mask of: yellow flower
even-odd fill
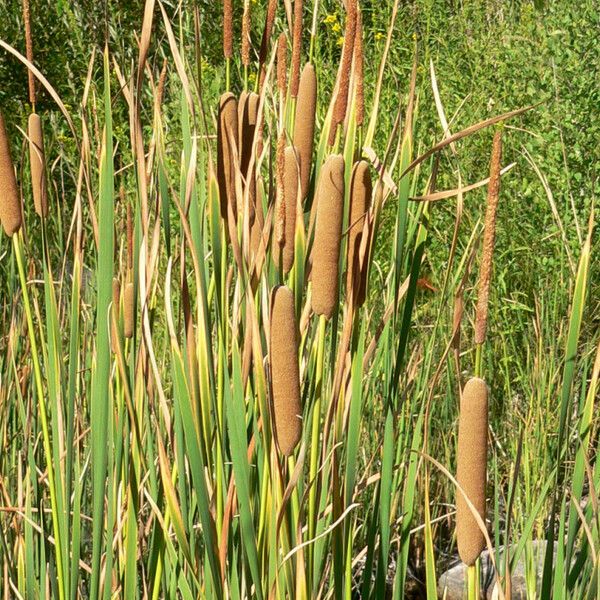
[[[339,46],[343,46],[344,42],[344,36],[339,36],[337,40],[337,45]]]
[[[248,75],[248,81],[250,84],[254,84],[256,81],[256,76],[255,72],[250,72]]]
[[[376,32],[374,36],[376,41],[379,41],[385,38],[385,35],[381,32]]]
[[[333,24],[331,29],[332,29],[333,32],[336,33],[341,31],[341,25],[337,22]]]
[[[329,14],[325,17],[324,22],[326,24],[332,24],[336,22],[337,21],[337,17],[336,16],[332,14]]]

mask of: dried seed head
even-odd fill
[[[3,115],[0,112],[0,221],[7,235],[11,236],[21,228],[22,220],[21,207],[17,189],[17,185],[10,150],[10,145],[5,126]]]
[[[244,10],[242,20],[242,29],[241,52],[242,64],[247,68],[250,64],[251,33],[251,15],[250,0],[245,0],[244,5]]]
[[[291,75],[291,95],[294,99],[298,96],[300,73],[300,64],[302,48],[303,4],[303,0],[294,0],[294,7],[293,33],[292,46]]]
[[[217,177],[222,219],[228,220],[228,207],[230,204],[234,216],[237,215],[235,188],[235,171],[234,156],[238,143],[238,129],[237,102],[235,97],[230,91],[222,95],[220,101],[219,116],[217,136]]]
[[[135,323],[134,287],[133,282],[129,281],[125,285],[123,309],[124,321],[124,336],[130,339],[133,335]]]
[[[229,60],[233,55],[233,15],[232,0],[223,0],[223,39],[224,57]]]
[[[356,33],[356,29],[357,11],[356,0],[348,0],[348,12],[346,20],[346,26],[339,73],[339,84],[333,107],[332,119],[328,142],[331,147],[334,144],[338,125],[344,122],[347,106],[351,68],[351,64],[354,50],[354,44]]]
[[[475,344],[482,344],[485,340],[487,327],[489,294],[492,270],[498,200],[499,200],[502,141],[502,133],[500,129],[495,135],[493,141],[490,168],[490,177],[488,186],[487,205],[485,221],[483,245],[478,288],[478,294],[475,324]]]
[[[32,63],[34,59],[33,54],[33,50],[31,26],[30,9],[29,0],[23,0],[22,5],[25,30],[26,50],[26,56],[28,61]],[[35,79],[32,71],[28,68],[27,70],[28,74],[28,78],[29,100],[32,106],[34,106],[36,101],[35,86]]]
[[[275,230],[276,244],[281,247],[285,242],[285,197],[284,190],[285,168],[285,131],[279,136],[276,152],[277,193],[276,196],[276,213]]]
[[[358,260],[359,251],[365,219],[365,215],[371,204],[372,190],[372,182],[367,161],[362,160],[354,164],[351,178],[350,201],[348,227],[347,266],[346,292],[349,300],[350,294],[354,294],[355,306],[360,306],[364,303],[366,287],[362,284],[363,279],[360,275]]]
[[[271,36],[276,14],[278,0],[270,0],[267,8],[267,12],[259,54],[260,75],[259,86],[261,89],[264,82],[265,72],[265,64],[268,51],[269,41]]]
[[[331,318],[338,301],[338,291],[339,259],[344,200],[344,158],[340,155],[330,155],[321,168],[315,200],[317,204],[316,220],[312,259],[312,307],[315,313]]]
[[[270,334],[269,352],[270,356],[272,400],[272,405],[274,416],[274,428],[277,444],[281,452],[286,456],[290,456],[293,452],[301,437],[302,429],[302,410],[300,400],[300,384],[298,354],[298,336],[293,294],[291,290],[284,286],[278,286],[273,292],[271,307]]]
[[[274,259],[276,265],[282,264],[284,273],[288,273],[293,265],[294,259],[295,232],[296,224],[296,214],[298,197],[299,169],[297,152],[292,146],[288,146],[285,150],[284,159],[283,194],[279,202],[277,212],[283,214],[283,226],[284,234],[282,244],[275,245],[274,250]]]
[[[357,14],[356,37],[355,36],[354,55],[355,85],[356,101],[356,125],[361,126],[364,122],[364,59],[363,40],[362,17],[362,12],[359,10]]]
[[[133,267],[133,255],[134,239],[133,222],[131,206],[130,204],[126,204],[126,220],[127,262],[127,267],[130,271]]]
[[[464,387],[460,405],[459,429],[457,455],[457,481],[481,517],[485,522],[486,504],[487,443],[488,429],[488,392],[485,380],[478,378],[471,378]],[[485,546],[485,538],[461,492],[457,489],[456,498],[457,515],[456,520],[458,552],[462,561],[467,565],[473,565]]]
[[[294,145],[297,149],[300,158],[301,176],[300,180],[302,200],[308,196],[314,139],[317,87],[316,76],[314,66],[308,62],[304,67],[301,75],[296,107],[293,141]]]
[[[38,114],[33,113],[29,115],[28,127],[30,166],[34,204],[36,213],[42,218],[46,218],[48,212],[45,170],[45,164],[43,134],[41,120]]]
[[[287,41],[285,33],[281,33],[278,39],[277,54],[277,81],[280,97],[285,99],[287,84]]]

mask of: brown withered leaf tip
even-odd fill
[[[272,406],[274,417],[274,427],[277,444],[281,452],[286,456],[290,456],[293,452],[301,437],[302,429],[302,415],[298,353],[298,335],[293,293],[288,287],[280,286],[273,290],[271,309],[269,355],[270,361],[272,400]]]
[[[344,158],[340,155],[330,155],[321,168],[315,199],[317,203],[314,242],[312,252],[312,309],[316,313],[330,319],[338,302],[339,292],[338,280],[339,272],[339,259],[344,199]]]
[[[459,427],[457,455],[457,482],[466,494],[481,518],[485,523],[486,505],[487,445],[488,431],[488,390],[485,380],[473,377],[465,384],[460,404]],[[458,552],[461,559],[466,565],[473,565],[485,547],[485,538],[473,514],[467,504],[462,493],[457,489],[456,496],[456,524]]]

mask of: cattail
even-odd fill
[[[228,60],[232,58],[233,54],[233,15],[232,0],[223,0],[223,41],[224,57]]]
[[[356,0],[349,0],[348,5],[348,11],[346,22],[345,34],[339,73],[339,84],[333,107],[332,119],[328,142],[331,147],[334,144],[338,125],[344,122],[347,106],[348,94],[351,70],[351,65],[354,48],[354,42],[356,34],[356,16],[357,11]]]
[[[276,14],[278,0],[270,0],[269,1],[263,34],[259,53],[260,75],[259,83],[261,88],[264,82],[265,72],[265,64],[267,56],[269,41],[271,36]]]
[[[285,33],[281,33],[278,39],[277,54],[277,82],[279,93],[281,98],[285,98],[287,83],[287,41]]]
[[[243,66],[248,67],[250,64],[251,32],[251,15],[250,0],[244,0],[244,8],[242,20],[242,24],[241,57]]]
[[[269,355],[270,359],[272,399],[276,440],[280,451],[286,456],[290,456],[301,438],[302,426],[302,411],[300,401],[300,384],[298,354],[298,335],[294,304],[294,296],[291,290],[285,286],[277,286],[273,292],[271,307]]]
[[[285,242],[285,214],[286,216],[285,203],[284,183],[285,175],[285,132],[282,132],[278,140],[276,152],[276,171],[277,177],[276,204],[275,233],[276,245],[283,246]]]
[[[29,148],[32,186],[35,210],[40,217],[45,218],[48,212],[46,187],[44,149],[42,125],[40,117],[35,112],[29,115],[28,126]]]
[[[33,64],[34,57],[33,56],[33,50],[31,26],[31,20],[29,0],[23,0],[22,5],[25,30],[26,52],[26,56],[28,61]],[[30,103],[34,108],[36,100],[34,74],[29,68],[27,69],[28,75],[28,81],[29,99]]]
[[[123,311],[124,325],[124,337],[129,338],[133,337],[135,319],[134,286],[132,281],[130,281],[125,284]]]
[[[495,239],[496,220],[500,186],[501,155],[502,149],[502,133],[500,129],[494,136],[490,166],[490,177],[488,186],[487,203],[484,232],[483,246],[479,278],[475,325],[475,344],[481,344],[485,341],[487,326],[489,293],[492,269],[493,255]]]
[[[292,97],[294,98],[298,97],[300,73],[300,65],[302,46],[303,6],[303,0],[294,0],[294,14],[292,40],[291,78],[291,88],[290,92]]]
[[[364,59],[363,40],[362,17],[362,12],[359,10],[357,14],[356,37],[355,36],[354,57],[355,89],[356,97],[356,125],[361,126],[364,122]]]
[[[309,188],[314,138],[317,89],[316,73],[314,67],[311,63],[307,63],[304,67],[301,75],[297,100],[293,141],[294,145],[297,149],[300,159],[300,173],[301,195],[303,200],[307,197]]]
[[[7,235],[11,236],[18,231],[22,223],[21,207],[17,189],[17,184],[10,151],[10,146],[2,113],[0,113],[0,220]]]
[[[486,478],[488,422],[488,392],[485,380],[478,378],[471,378],[464,387],[460,405],[460,412],[457,457],[457,481],[481,517],[485,522],[486,502]],[[461,492],[457,490],[456,502],[457,516],[456,514],[457,544],[460,558],[468,566],[473,565],[485,546],[485,538],[473,514],[467,504]]]
[[[358,256],[366,213],[370,206],[372,193],[372,183],[368,163],[364,159],[354,164],[351,179],[349,216],[348,223],[347,268],[346,288],[348,300],[353,293],[356,306],[361,306],[364,302],[366,289],[362,282],[358,262]]]
[[[127,203],[126,210],[126,230],[127,252],[127,269],[129,270],[133,269],[133,256],[134,240],[133,221],[131,205]]]
[[[225,92],[220,99],[219,118],[217,136],[217,178],[218,182],[221,214],[226,221],[228,217],[228,206],[231,206],[234,218],[237,214],[235,191],[235,179],[234,152],[238,145],[237,102],[235,96],[230,92]]]
[[[118,332],[117,327],[119,319],[119,312],[120,294],[121,286],[118,278],[114,276],[112,283],[112,310],[113,318],[111,326],[111,345],[113,353],[117,353],[118,343]]]
[[[316,195],[317,206],[312,265],[312,307],[315,313],[330,318],[338,302],[338,289],[339,259],[344,200],[344,158],[340,155],[330,155],[321,168]]]
[[[297,202],[298,196],[299,170],[298,159],[296,149],[289,145],[285,150],[284,157],[283,194],[279,200],[278,215],[280,210],[283,214],[284,221],[283,226],[284,235],[282,244],[276,244],[274,248],[274,260],[277,265],[282,264],[284,273],[288,273],[293,265],[294,259],[295,235]]]

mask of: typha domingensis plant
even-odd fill
[[[241,57],[242,63],[246,71],[250,65],[251,39],[251,4],[250,0],[244,0],[244,7],[242,21]]]
[[[293,147],[289,146],[284,150],[283,181],[283,186],[282,193],[278,197],[278,202],[277,213],[283,220],[283,238],[280,243],[276,243],[274,247],[274,258],[276,265],[282,264],[283,272],[287,274],[290,270],[294,261],[294,254],[296,219],[298,195],[299,173],[298,157],[296,151]]]
[[[296,106],[293,142],[298,152],[300,160],[300,179],[302,199],[306,199],[309,189],[314,139],[317,92],[317,83],[315,69],[311,63],[307,63],[303,69],[300,80]]]
[[[294,304],[294,296],[291,290],[285,286],[277,286],[272,293],[271,307],[269,352],[271,376],[272,406],[277,444],[281,452],[286,456],[290,456],[293,452],[301,437],[302,429],[302,413],[300,393],[300,381],[298,355],[298,328],[296,320]]]
[[[354,48],[354,63],[353,67],[354,73],[356,104],[355,111],[356,125],[360,127],[364,122],[364,58],[363,39],[362,16],[362,11],[358,10],[357,15],[356,34]]]
[[[224,58],[228,61],[232,58],[233,54],[233,13],[232,0],[223,0],[223,50]]]
[[[237,207],[235,191],[235,169],[234,154],[237,150],[238,142],[238,117],[237,100],[231,92],[226,92],[221,96],[219,110],[217,137],[217,176],[221,213],[222,218],[227,222],[229,208],[231,211],[234,219],[237,218]]]
[[[315,313],[330,319],[337,305],[339,294],[338,278],[339,274],[339,262],[344,200],[344,158],[340,155],[330,155],[321,168],[315,198],[317,204],[314,241],[312,251],[312,307]]]
[[[21,226],[22,220],[21,207],[18,192],[14,168],[11,156],[10,145],[3,116],[0,112],[0,221],[7,235],[11,236],[18,231]]]
[[[35,113],[31,113],[28,122],[29,151],[32,187],[35,211],[40,217],[45,218],[48,212],[47,200],[46,183],[44,151],[42,124],[39,115]]]
[[[490,165],[490,175],[488,187],[486,215],[485,219],[483,245],[479,278],[475,325],[475,343],[481,345],[485,340],[487,327],[489,295],[492,271],[498,201],[499,200],[502,145],[502,131],[498,130],[494,135]]]
[[[371,204],[372,190],[372,182],[368,164],[364,159],[355,163],[352,172],[350,184],[350,200],[348,226],[346,294],[349,300],[351,294],[354,294],[354,305],[358,307],[364,303],[366,292],[366,282],[361,275],[358,262],[358,256],[365,220],[365,215]]]
[[[284,103],[286,94],[287,82],[287,39],[285,33],[281,33],[278,38],[277,51],[277,85],[281,99]]]
[[[292,37],[292,53],[291,64],[290,87],[290,94],[292,98],[298,97],[300,77],[300,67],[302,47],[303,2],[303,0],[294,0],[293,32]]]
[[[484,379],[473,377],[465,384],[460,403],[459,425],[457,454],[457,482],[471,502],[481,518],[485,523],[486,505],[487,445],[488,433],[488,390]],[[460,558],[468,566],[473,566],[485,547],[485,537],[476,520],[461,491],[456,491],[456,522],[457,544]]]

